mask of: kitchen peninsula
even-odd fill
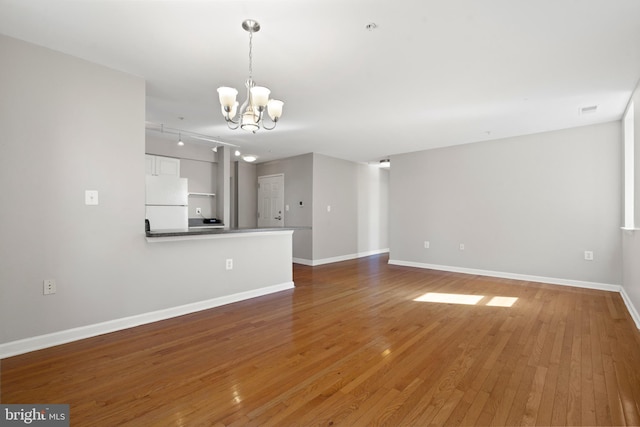
[[[145,141],[145,79],[11,38],[0,36],[0,51],[8,53],[10,66],[4,67],[0,87],[4,102],[17,107],[0,118],[1,127],[13,138],[20,134],[24,144],[5,144],[3,176],[16,177],[24,173],[25,165],[32,165],[35,178],[22,180],[17,202],[2,206],[7,225],[24,216],[33,224],[38,212],[24,209],[33,194],[41,195],[43,204],[47,206],[47,225],[43,227],[5,227],[0,312],[0,357],[7,357],[174,317],[280,291],[293,295],[292,258],[292,230],[251,232],[175,237],[146,237],[142,222],[146,218],[145,155],[190,159],[180,164],[180,175],[188,179],[188,191],[215,195],[191,195],[189,218],[219,218],[225,226],[232,226],[230,170],[218,167],[222,156],[203,146],[210,160],[194,159],[196,143],[177,148],[176,139],[166,142],[167,149],[156,148],[151,139],[162,139],[162,133],[149,131],[149,141]],[[99,204],[83,205],[86,190],[99,191]],[[43,280],[56,280],[56,294],[43,295]],[[40,126],[22,126],[29,122],[30,112],[37,111]],[[240,205],[241,212],[257,212],[253,208]],[[174,239],[165,243],[153,243],[146,240]],[[230,157],[225,153],[225,163],[231,166]],[[109,126],[93,126],[107,121]]]
[[[187,230],[170,230],[154,231],[146,230],[146,237],[148,242],[170,241],[183,240],[189,240],[215,238],[240,237],[280,234],[293,234],[295,228],[230,228],[232,229],[218,228],[194,227]]]

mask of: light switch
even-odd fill
[[[85,204],[88,205],[98,205],[98,191],[96,190],[86,190],[85,193]]]
[[[331,207],[329,204],[327,207],[327,212],[331,212]]]

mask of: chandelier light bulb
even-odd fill
[[[255,86],[250,89],[252,98],[253,98],[253,103],[255,106],[263,108],[267,106],[269,99],[270,91],[267,87]]]
[[[277,100],[273,100],[273,99],[268,102],[267,106],[267,110],[268,114],[273,121],[275,122],[281,117],[282,113],[283,105],[283,101]]]
[[[219,96],[219,100],[224,110],[227,108],[231,109],[236,102],[236,97],[238,93],[236,89],[228,87],[221,87],[217,89]]]

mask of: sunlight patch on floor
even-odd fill
[[[487,306],[506,307],[511,307],[516,302],[518,298],[516,297],[511,297],[495,296],[486,304]]]
[[[482,295],[453,294],[429,292],[413,300],[415,301],[425,302],[455,304],[472,305],[482,305],[498,307],[512,307],[518,298],[514,297],[494,296],[487,302],[483,304],[478,304],[484,299],[489,297]]]
[[[448,294],[444,293],[427,293],[417,298],[413,301],[428,302],[461,304],[470,305],[474,305],[478,303],[485,296],[480,295]]]

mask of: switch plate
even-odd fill
[[[233,259],[226,259],[226,270],[232,270],[233,268]]]
[[[329,204],[327,207],[327,212],[331,212],[331,207]]]
[[[424,241],[424,247],[425,249],[429,249],[430,247],[430,242],[428,241]]]
[[[589,261],[593,261],[594,260],[594,256],[593,251],[585,251],[584,254],[584,259]]]
[[[43,282],[43,294],[46,295],[55,294],[57,289],[56,288],[56,283],[54,279],[45,279]]]
[[[85,193],[85,204],[88,205],[98,205],[98,191],[96,190],[86,190]]]
[[[285,211],[289,211],[290,210],[290,206],[288,205],[289,204],[285,205]]]
[[[464,243],[460,243],[459,248],[462,251],[466,250],[465,249],[465,245]]]

